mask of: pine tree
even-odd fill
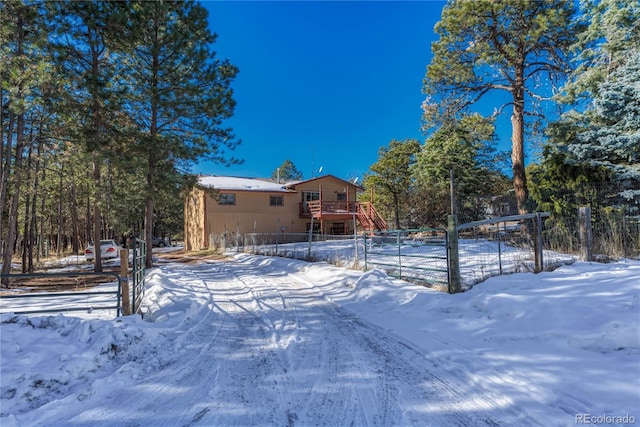
[[[439,226],[446,222],[446,217],[450,212],[450,172],[453,171],[455,185],[456,213],[467,221],[480,220],[483,213],[482,196],[498,194],[505,179],[500,170],[504,153],[497,153],[495,149],[496,136],[493,120],[477,114],[463,115],[460,119],[440,128],[429,137],[418,156],[413,171],[418,187],[416,194],[419,200],[415,205],[420,213],[423,223],[433,226]]]
[[[136,150],[145,163],[143,168],[146,180],[145,206],[145,237],[147,248],[151,248],[155,201],[160,190],[167,185],[178,185],[179,171],[187,169],[194,161],[206,159],[225,164],[236,163],[236,159],[227,157],[226,149],[234,149],[237,143],[231,129],[223,126],[223,120],[231,116],[235,105],[231,84],[238,70],[227,60],[216,59],[212,46],[216,38],[208,29],[207,12],[202,6],[191,1],[171,1],[167,2],[134,2],[133,7],[135,12],[134,19],[132,52],[128,63],[130,84],[135,89],[130,95],[128,112],[134,120],[138,129]],[[152,251],[147,251],[147,265],[151,267]]]
[[[127,13],[125,3],[111,2],[89,2],[61,1],[49,3],[51,18],[56,28],[56,42],[52,45],[57,52],[56,58],[63,73],[69,77],[68,95],[64,100],[69,133],[66,138],[76,143],[76,147],[87,151],[91,157],[93,184],[93,226],[92,237],[97,249],[103,233],[102,221],[104,217],[105,197],[108,193],[108,183],[103,180],[103,169],[109,167],[107,163],[113,163],[120,152],[124,151],[123,138],[119,138],[121,125],[117,122],[123,117],[118,114],[122,105],[122,78],[117,72],[123,68],[118,55],[118,44],[122,34]],[[100,251],[95,251],[94,268],[96,272],[102,271]]]
[[[6,274],[10,271],[12,258],[19,236],[18,217],[26,197],[33,202],[32,194],[25,195],[25,187],[29,180],[29,158],[35,158],[33,151],[41,147],[44,111],[44,107],[47,97],[46,87],[52,83],[51,64],[44,52],[48,30],[39,4],[27,3],[17,0],[13,0],[0,3],[0,184],[0,239],[3,243],[2,254],[2,273]],[[21,213],[31,215],[31,209],[23,209]],[[27,229],[31,226],[27,224],[22,229]]]
[[[549,182],[563,182],[559,187],[574,190],[581,182],[618,182],[622,188],[621,193],[611,195],[630,211],[637,211],[640,203],[640,118],[640,51],[637,47],[640,43],[640,4],[632,0],[584,0],[582,4],[582,19],[585,25],[573,47],[579,54],[575,59],[577,64],[576,69],[563,89],[561,99],[566,103],[571,103],[574,108],[563,115],[560,120],[550,125],[547,133],[550,137],[541,167],[536,173],[536,178],[542,186]],[[539,203],[546,198],[541,196],[545,191],[537,191]]]
[[[519,210],[526,212],[528,192],[524,165],[525,153],[525,113],[541,114],[535,110],[536,101],[550,97],[553,93],[553,86],[568,68],[567,49],[574,41],[576,26],[573,21],[574,7],[573,2],[562,0],[534,1],[526,0],[473,1],[467,0],[452,0],[447,3],[435,28],[441,38],[432,44],[433,58],[427,69],[424,85],[424,93],[434,98],[427,107],[436,103],[444,104],[440,109],[448,113],[459,111],[476,102],[489,93],[505,91],[510,95],[512,110],[512,161],[513,183]]]
[[[275,180],[279,179],[287,181],[296,180],[301,180],[303,176],[302,174],[296,167],[291,160],[287,159],[282,164],[280,167],[276,168],[272,174],[271,178]]]
[[[371,173],[364,176],[364,184],[365,188],[373,190],[375,194],[375,202],[382,212],[392,212],[396,229],[401,229],[400,219],[409,209],[409,200],[413,185],[413,180],[411,174],[411,167],[415,162],[416,156],[420,149],[420,143],[414,139],[408,139],[404,141],[392,140],[387,147],[381,147],[378,153],[378,161],[370,167]]]
[[[636,0],[582,0],[579,18],[582,30],[578,35],[577,41],[571,46],[571,50],[576,53],[574,60],[576,66],[569,79],[562,89],[561,100],[566,103],[572,103],[585,99],[587,105],[592,98],[598,94],[599,86],[607,79],[610,74],[627,61],[628,52],[634,47],[640,45],[640,3]]]
[[[599,86],[598,93],[592,107],[582,117],[585,126],[576,134],[576,138],[567,147],[570,161],[603,168],[609,171],[614,180],[623,184],[626,189],[620,194],[633,209],[635,215],[640,213],[640,49],[635,49],[629,53],[628,61],[611,74],[608,79]]]

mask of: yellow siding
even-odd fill
[[[296,185],[295,189],[300,195],[300,200],[302,200],[302,191],[315,191],[321,193],[321,199],[324,201],[338,201],[338,193],[346,193],[348,201],[356,201],[356,186],[341,180],[329,176]]]
[[[283,192],[218,190],[220,194],[235,193],[235,205],[221,205],[201,189],[194,189],[185,201],[185,219],[184,242],[186,250],[198,250],[208,248],[210,234],[220,235],[224,233],[275,233],[278,228],[285,233],[303,233],[307,231],[307,225],[311,222],[311,218],[300,218],[300,207],[303,191],[320,192],[323,201],[338,201],[338,194],[345,193],[348,201],[356,201],[356,186],[331,176],[326,176],[295,185],[295,192]],[[283,196],[283,206],[270,206],[270,196]],[[326,232],[330,229],[332,222],[326,221],[323,226]]]
[[[206,215],[209,220],[206,234],[221,234],[227,232],[254,233],[275,233],[279,224],[280,228],[284,227],[284,233],[305,232],[307,220],[299,218],[298,193],[280,193],[237,191],[227,191],[221,190],[220,193],[236,193],[236,205],[221,205],[209,198],[207,202],[207,210]],[[283,196],[283,206],[270,206],[270,196]]]

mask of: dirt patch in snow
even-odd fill
[[[229,258],[225,255],[211,250],[197,251],[187,251],[182,249],[176,251],[157,253],[159,252],[154,252],[154,257],[158,259],[159,262],[176,262],[188,264],[196,264],[210,260],[228,260]]]

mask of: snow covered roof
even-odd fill
[[[341,179],[331,175],[325,175],[320,177],[316,177],[306,180],[298,180],[281,183],[254,178],[225,176],[203,176],[199,177],[199,184],[204,187],[213,188],[225,191],[245,191],[268,192],[295,192],[295,187],[297,184],[310,182],[316,180],[328,178],[334,178],[347,184],[354,185],[357,189],[362,190],[362,186]]]
[[[286,188],[290,183],[283,184],[259,179],[251,178],[224,176],[201,176],[198,181],[201,186],[220,190],[235,191],[246,191],[269,192],[294,192],[293,190]]]

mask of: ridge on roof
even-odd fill
[[[211,175],[209,176],[200,176],[198,180],[199,184],[204,187],[213,188],[220,190],[235,191],[259,191],[282,192],[290,192],[294,191],[293,187],[299,183],[308,182],[329,177],[354,185],[361,190],[362,186],[346,181],[329,174],[304,180],[296,180],[283,183],[278,183],[272,180],[246,177],[220,176]]]
[[[218,190],[255,191],[286,192],[291,191],[286,188],[287,184],[277,183],[273,181],[269,181],[262,179],[241,177],[223,176],[201,176],[197,179],[201,186],[218,189]]]

